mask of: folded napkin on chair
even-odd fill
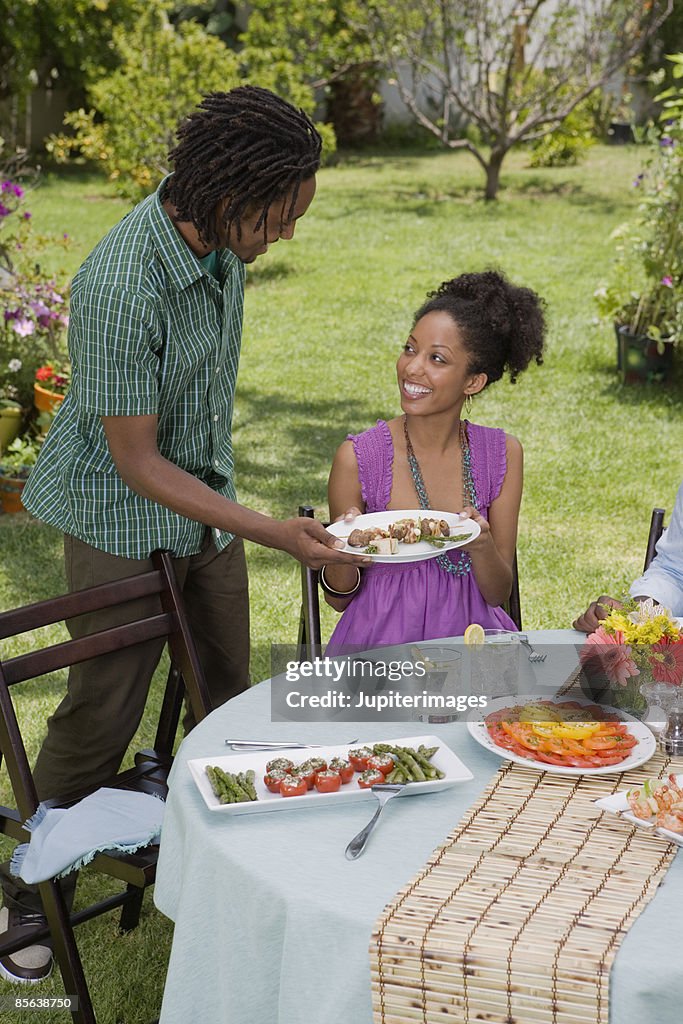
[[[132,852],[156,840],[160,834],[164,810],[164,802],[150,794],[106,788],[102,788],[68,808],[53,808],[40,804],[34,815],[25,823],[24,828],[31,833],[30,843],[17,846],[10,863],[10,872],[20,877],[27,883],[34,884],[56,877],[61,877],[89,863],[99,853],[105,851]]]

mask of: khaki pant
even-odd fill
[[[101,784],[117,772],[142,717],[151,680],[166,642],[160,638],[71,667],[65,697],[49,720],[47,736],[40,751],[33,775],[40,800],[61,796],[88,786]],[[214,708],[247,689],[249,683],[249,617],[248,584],[243,541],[237,538],[225,549],[218,553],[208,529],[201,553],[173,560],[191,628]],[[64,542],[66,577],[70,592],[152,570],[151,560],[134,560],[108,554],[67,535]],[[72,637],[118,625],[136,616],[160,612],[159,598],[150,598],[83,616],[66,623]],[[27,898],[27,887],[9,876],[5,865],[1,866],[0,877],[7,904],[19,899],[24,907],[35,901]],[[195,724],[189,707],[183,722],[185,733]]]

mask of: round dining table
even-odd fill
[[[373,1021],[369,948],[373,926],[391,899],[420,869],[486,787],[501,765],[501,759],[474,740],[465,723],[427,724],[411,721],[271,722],[271,683],[265,680],[211,713],[182,742],[171,772],[154,895],[155,905],[176,924],[159,1024],[369,1024]],[[442,790],[394,800],[388,805],[362,856],[351,862],[343,854],[349,841],[367,822],[375,808],[372,799],[312,806],[283,807],[272,813],[226,814],[208,809],[187,765],[191,759],[229,755],[225,737],[325,744],[395,738],[425,733],[438,736],[469,768],[473,778]],[[676,856],[655,896],[624,937],[610,974],[610,1021],[614,1024],[680,1024],[683,1002],[683,857]],[[576,663],[576,649],[586,637],[570,630],[527,632],[530,643],[549,653],[543,663],[524,666],[539,682],[563,681]]]

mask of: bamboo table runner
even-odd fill
[[[683,771],[681,760],[674,762],[658,752],[646,765],[618,775],[566,777],[505,762],[484,793],[413,880],[396,895],[375,926],[370,947],[374,1022],[384,1024],[486,1021],[507,1024],[608,1024],[609,970],[624,935],[653,896],[676,852],[675,846],[626,821],[597,809],[592,801],[653,777]]]

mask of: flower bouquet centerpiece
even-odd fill
[[[650,708],[657,707],[666,712],[680,700],[683,708],[683,632],[673,619],[669,610],[650,599],[639,603],[629,599],[619,608],[612,608],[596,630],[588,636],[580,656],[584,676],[589,679],[592,692],[601,687],[600,703],[612,704],[643,718]],[[658,713],[646,716],[661,721],[662,715]]]

